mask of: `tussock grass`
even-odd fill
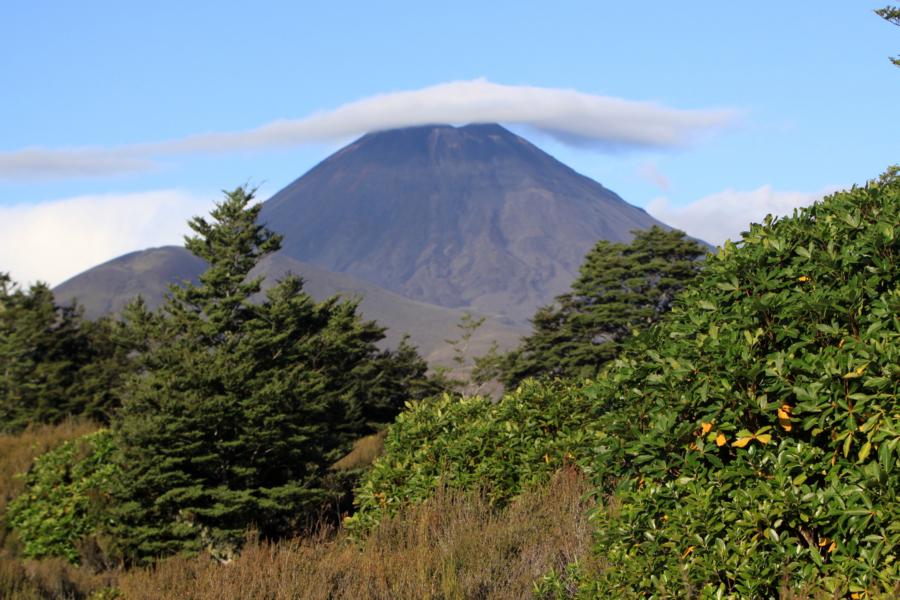
[[[365,539],[354,541],[338,531],[277,543],[250,540],[239,557],[229,564],[220,564],[203,557],[168,559],[149,569],[131,571],[119,577],[118,586],[125,598],[137,600],[251,598],[285,599],[430,598],[521,598],[530,596],[535,581],[552,568],[559,570],[576,558],[583,559],[589,552],[592,531],[586,517],[592,501],[588,481],[574,469],[560,471],[549,486],[521,496],[503,511],[492,508],[485,495],[442,490],[436,497],[386,520]]]
[[[235,598],[298,599],[358,599],[517,598],[530,597],[534,582],[552,568],[560,571],[570,562],[588,556],[592,533],[586,516],[592,503],[591,486],[580,473],[571,468],[558,473],[549,485],[522,495],[503,511],[491,507],[485,494],[442,490],[434,498],[386,520],[366,538],[353,540],[340,530],[321,530],[317,535],[272,543],[251,538],[235,561],[223,565],[205,556],[168,558],[151,568],[95,574],[85,567],[75,567],[60,560],[16,561],[7,556],[0,558],[0,597],[8,600],[114,598],[133,600],[219,600]]]

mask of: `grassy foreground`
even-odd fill
[[[575,469],[561,470],[548,485],[525,493],[501,511],[491,506],[486,494],[441,489],[433,498],[385,520],[363,539],[353,540],[342,531],[326,530],[315,536],[270,543],[250,538],[239,556],[226,565],[204,556],[168,558],[147,569],[99,571],[90,565],[73,566],[60,559],[33,561],[17,559],[14,538],[0,557],[0,598],[12,600],[49,599],[102,599],[121,598],[137,600],[255,598],[279,599],[378,598],[520,598],[532,595],[535,582],[551,570],[559,572],[575,560],[584,560],[589,553],[592,533],[587,516],[594,503],[589,482]],[[56,428],[46,428],[22,434],[20,445],[7,438],[0,440],[4,496],[10,496],[10,474],[30,462],[28,447],[39,453],[51,445],[90,431],[90,424],[69,424]]]

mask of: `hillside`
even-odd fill
[[[393,347],[406,332],[425,358],[435,364],[448,364],[452,352],[444,340],[457,338],[459,333],[457,325],[465,312],[408,299],[351,276],[330,272],[277,253],[265,259],[255,272],[268,278],[268,285],[289,272],[301,276],[305,282],[305,290],[318,300],[335,295],[362,298],[361,311],[366,318],[375,320],[387,328],[385,344]],[[128,254],[93,268],[61,284],[53,290],[59,302],[64,303],[77,299],[85,308],[86,316],[93,318],[120,311],[135,296],[142,295],[150,307],[158,307],[169,284],[194,279],[205,269],[205,263],[181,247],[167,246]],[[475,354],[485,352],[494,339],[504,348],[512,347],[527,330],[524,326],[498,316],[484,315],[485,322],[472,338],[471,349]]]

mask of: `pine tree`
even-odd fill
[[[33,284],[27,291],[15,285],[7,274],[0,273],[0,431],[18,431],[32,423],[56,423],[69,416],[83,415],[99,421],[105,421],[118,404],[117,383],[127,367],[127,350],[119,347],[113,339],[116,325],[108,321],[90,322],[83,319],[81,309],[75,304],[58,306],[49,287],[42,283]]]
[[[556,304],[540,308],[532,319],[533,331],[518,348],[504,357],[499,367],[504,385],[513,387],[526,377],[554,376],[565,377],[592,377],[607,362],[617,355],[622,341],[635,330],[645,329],[670,308],[675,293],[698,272],[700,265],[697,259],[706,253],[700,244],[685,237],[684,232],[654,227],[644,231],[636,231],[630,245],[602,240],[588,253],[570,292],[556,298]]]
[[[210,265],[197,284],[172,289],[160,313],[154,315],[135,305],[127,316],[148,342],[141,360],[141,374],[130,382],[116,430],[123,476],[117,492],[114,533],[127,557],[140,560],[180,551],[194,552],[205,547],[219,553],[235,549],[248,527],[255,526],[264,536],[284,536],[314,517],[327,497],[323,479],[329,465],[348,449],[351,441],[374,430],[375,424],[391,420],[410,396],[411,379],[422,375],[422,366],[403,347],[399,356],[379,350],[374,344],[383,338],[383,328],[359,318],[356,304],[333,298],[319,303],[303,292],[301,279],[289,276],[266,291],[260,301],[261,279],[247,279],[251,270],[263,256],[278,249],[281,238],[256,222],[261,205],[252,205],[253,193],[239,187],[212,210],[212,222],[196,217],[189,224],[196,233],[185,246]]]

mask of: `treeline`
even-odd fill
[[[131,369],[129,357],[132,341],[122,323],[107,319],[92,322],[84,319],[78,305],[58,306],[50,289],[44,284],[36,284],[25,290],[15,285],[7,274],[0,272],[0,432],[18,432],[30,424],[59,422],[72,415],[81,415],[106,424],[121,402],[116,394],[123,375]]]

